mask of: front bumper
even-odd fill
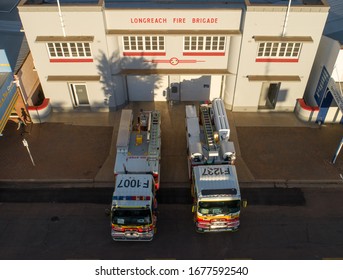
[[[203,224],[197,222],[195,223],[196,227],[196,231],[200,233],[211,232],[234,232],[238,230],[239,228],[240,223],[239,222],[231,223],[214,223],[207,226],[206,226]]]
[[[153,239],[154,235],[154,231],[147,232],[145,233],[141,233],[134,231],[119,232],[115,231],[112,230],[111,235],[113,240],[116,241],[150,241]]]

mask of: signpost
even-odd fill
[[[335,154],[332,159],[331,163],[334,164],[335,164],[337,157],[339,154],[343,144],[343,136],[342,138],[339,145],[338,146]]]
[[[24,139],[22,140],[24,147],[26,147],[27,150],[33,165],[34,167],[35,165],[35,164],[31,154],[30,151],[28,143],[26,139]]]

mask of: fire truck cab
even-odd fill
[[[238,228],[240,223],[239,219],[241,202],[241,196],[237,178],[236,170],[235,166],[229,165],[204,165],[200,166],[194,166],[193,171],[192,183],[191,187],[194,200],[193,205],[194,220],[197,232],[230,231],[236,231]]]
[[[111,216],[111,223],[112,227],[111,234],[113,240],[120,241],[150,241],[153,239],[157,218],[156,216],[157,204],[155,197],[155,193],[154,178],[150,175],[140,175],[136,174],[132,175],[128,174],[119,174],[116,178],[115,188],[112,199]]]

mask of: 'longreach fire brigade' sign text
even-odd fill
[[[183,18],[175,17],[171,19],[169,19],[165,17],[151,18],[153,17],[143,17],[145,18],[139,17],[133,17],[135,18],[130,18],[130,23],[135,24],[143,24],[148,23],[157,24],[168,23],[168,20],[172,21],[173,24],[200,23],[212,24],[216,24],[219,23],[219,19],[217,17],[215,18],[211,17],[201,18],[194,18],[196,17],[190,18]]]
[[[115,10],[111,10],[106,13],[107,19],[108,29],[116,30],[123,29],[125,30],[130,29],[144,30],[145,29],[176,29],[183,30],[181,29],[220,30],[240,30],[241,14],[241,9],[223,10],[212,9],[208,10],[154,10],[150,10],[140,10],[139,15],[133,16],[131,11],[120,10],[122,11]]]

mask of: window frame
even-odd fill
[[[291,42],[275,41],[268,41],[266,42],[259,42],[258,44],[256,58],[256,62],[266,62],[270,61],[279,62],[298,62],[303,45],[302,42],[289,41]]]
[[[155,55],[166,55],[165,44],[165,36],[161,35],[122,35],[122,47],[124,56],[129,56],[134,55],[132,56]]]
[[[183,55],[198,55],[221,56],[225,55],[226,49],[226,44],[227,40],[226,36],[220,35],[198,35],[194,36],[192,35],[183,36]]]
[[[93,61],[93,57],[92,53],[91,44],[90,42],[47,42],[46,45],[50,61],[51,62],[83,62],[81,61],[91,62]]]
[[[69,85],[72,101],[74,108],[81,107],[88,107],[90,106],[89,95],[87,85],[85,82],[72,82],[67,84],[69,84]],[[77,92],[77,86],[84,86],[86,91],[87,103],[81,103]]]

